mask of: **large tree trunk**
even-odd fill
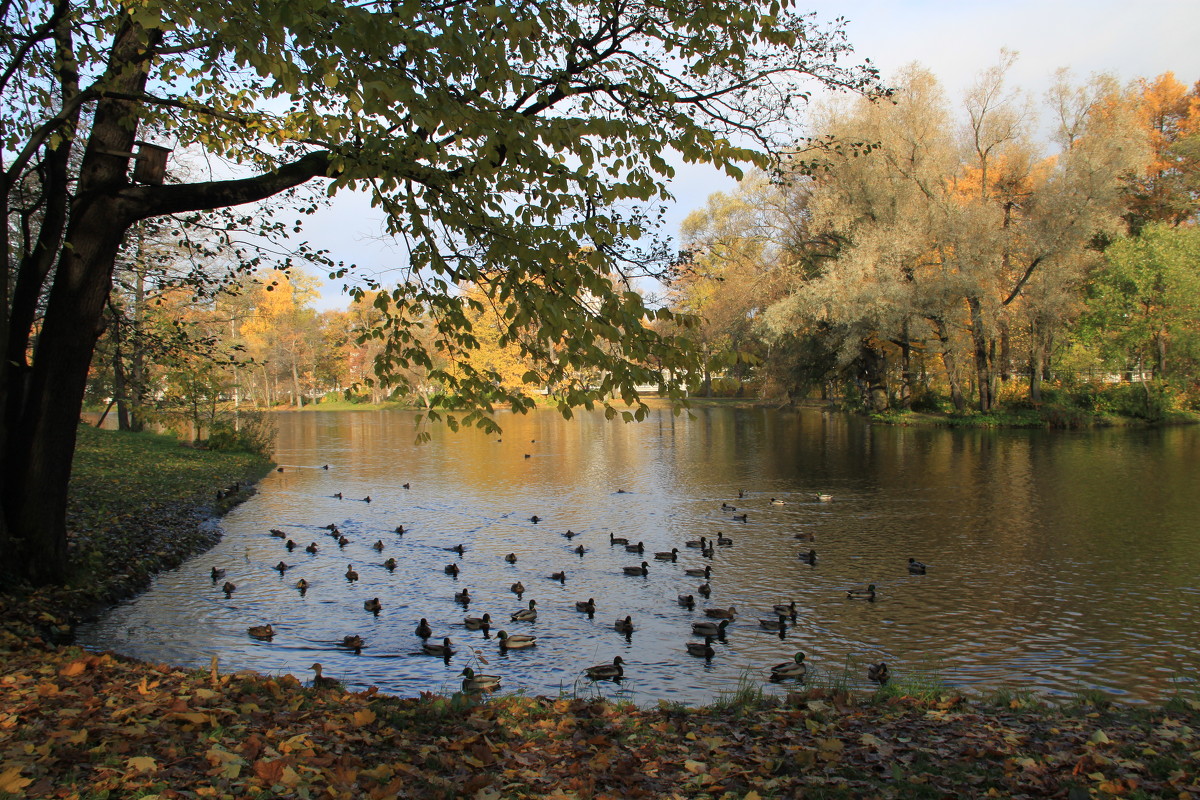
[[[957,413],[963,413],[966,408],[966,403],[959,379],[955,357],[944,322],[939,318],[929,318],[939,342],[943,364],[946,372],[951,395],[951,400]]]
[[[860,356],[863,369],[863,376],[866,388],[866,395],[865,399],[868,410],[876,413],[886,411],[889,405],[886,383],[886,360],[879,348],[867,342],[863,342]]]
[[[1044,343],[1038,326],[1035,322],[1030,328],[1031,348],[1029,364],[1030,382],[1030,400],[1034,403],[1041,403],[1042,399],[1041,391],[1042,377],[1042,370],[1044,359]]]
[[[983,413],[989,412],[992,408],[994,401],[992,390],[993,385],[989,357],[989,343],[985,334],[981,303],[978,297],[972,296],[967,299],[970,312],[971,328],[979,403],[979,410]]]

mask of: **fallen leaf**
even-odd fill
[[[158,765],[155,759],[149,756],[140,756],[138,757],[133,757],[128,760],[126,765],[128,770],[139,772],[152,772],[158,770]]]
[[[18,766],[14,766],[6,769],[0,773],[0,791],[9,794],[15,794],[21,791],[25,787],[32,783],[32,779],[20,777],[22,767]]]

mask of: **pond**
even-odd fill
[[[551,411],[501,416],[501,436],[431,427],[432,441],[415,445],[415,415],[405,412],[311,412],[280,414],[277,461],[284,468],[262,480],[258,494],[219,521],[225,537],[216,548],[157,578],[149,591],[78,630],[79,643],[156,661],[207,667],[215,653],[223,670],[246,668],[307,678],[313,661],[349,685],[404,695],[455,690],[463,666],[502,676],[504,691],[621,695],[643,704],[660,699],[702,704],[804,651],[811,684],[867,687],[867,664],[886,660],[895,679],[936,679],[968,691],[1022,688],[1062,697],[1096,687],[1129,702],[1158,702],[1196,684],[1200,597],[1200,432],[1193,428],[1072,432],[964,430],[874,426],[854,417],[816,410],[704,408],[682,416],[656,409],[644,423],[625,424],[587,413],[567,422]],[[738,609],[709,660],[685,651],[706,608]],[[449,661],[424,654],[414,628],[422,617],[458,651]],[[622,683],[592,685],[580,671],[620,656],[626,664]],[[774,604],[795,601],[798,614],[782,635],[759,626]],[[498,631],[537,636],[536,648],[502,651]],[[686,542],[720,535],[733,540],[706,557]],[[491,616],[490,633],[465,629],[463,618]],[[645,544],[644,556],[610,543],[610,534]],[[684,572],[711,566],[710,598],[696,590],[705,579]],[[250,638],[247,628],[270,623],[276,633],[270,641]],[[878,589],[874,603],[846,596],[871,582]],[[537,621],[509,621],[536,600]],[[339,645],[349,634],[364,638],[359,654]],[[291,553],[269,530],[278,528],[299,546]],[[909,557],[928,564],[926,575],[909,574]],[[676,548],[678,562],[656,560],[654,553]],[[622,634],[614,624],[628,615],[636,630]],[[466,588],[472,600],[467,611],[454,597]],[[679,605],[680,594],[696,596],[694,610]],[[575,610],[593,597],[594,617]],[[624,574],[646,560],[648,575]],[[220,589],[227,579],[238,587],[228,598]],[[815,549],[815,566],[797,557]],[[363,605],[378,597],[378,615]],[[348,541],[339,547],[330,524]]]

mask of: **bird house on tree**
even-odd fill
[[[144,142],[136,142],[139,148],[135,158],[133,180],[140,183],[154,185],[160,185],[164,182],[167,159],[172,149]]]

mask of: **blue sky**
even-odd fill
[[[1040,99],[1058,68],[1069,67],[1080,82],[1095,72],[1111,72],[1123,81],[1172,71],[1187,85],[1200,79],[1200,3],[1195,0],[1146,0],[1139,2],[1104,0],[1012,0],[1008,2],[925,0],[914,2],[871,0],[843,3],[822,0],[802,3],[799,9],[815,11],[824,20],[846,17],[848,35],[859,56],[869,59],[887,75],[916,60],[940,78],[952,103],[958,100],[980,71],[996,64],[1002,47],[1017,51],[1020,57],[1009,74],[1012,84]],[[363,197],[339,197],[334,207],[308,222],[305,238],[331,250],[335,259],[356,263],[368,274],[378,274],[402,258],[402,252],[380,241],[381,217]],[[681,169],[671,188],[678,201],[668,210],[668,232],[673,234],[689,212],[702,206],[711,192],[733,190],[735,183],[709,168],[688,166]],[[319,308],[344,308],[348,302],[340,292],[341,281],[325,283]]]

